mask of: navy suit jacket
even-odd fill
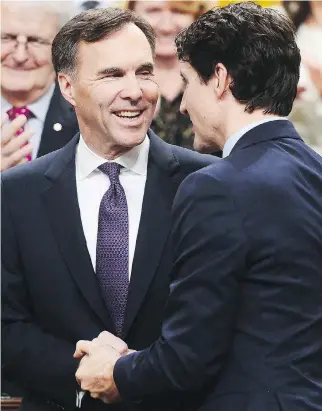
[[[2,174],[2,365],[5,378],[18,384],[24,391],[23,409],[33,411],[74,409],[76,402],[76,365],[73,355],[76,342],[81,339],[93,340],[103,329],[115,333],[109,313],[103,301],[89,255],[83,230],[77,197],[75,169],[75,149],[79,138],[78,134],[65,147],[31,162],[11,169]],[[150,146],[147,175],[141,217],[131,275],[125,321],[125,339],[128,345],[136,349],[146,348],[160,336],[165,304],[169,293],[169,277],[172,267],[172,247],[168,240],[171,224],[171,208],[177,189],[186,176],[200,168],[221,160],[165,143],[150,130]],[[108,407],[103,402],[86,397],[81,408],[91,410],[128,409],[126,404]],[[157,408],[158,404],[154,404],[149,410]]]
[[[149,349],[123,357],[115,364],[114,377],[122,397],[129,400],[168,394],[174,391],[195,393],[199,399],[196,408],[205,411],[322,411],[322,158],[303,142],[289,121],[280,120],[260,125],[246,133],[238,142],[228,157],[187,177],[179,189],[173,207],[173,242],[175,257],[172,285],[161,336]]]

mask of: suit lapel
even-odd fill
[[[62,147],[69,142],[78,130],[78,123],[73,108],[61,95],[58,84],[57,83],[47,112],[37,157],[39,157],[56,150]]]
[[[243,135],[237,142],[233,148],[231,152],[232,153],[260,143],[269,141],[276,140],[283,138],[289,138],[294,139],[301,140],[301,138],[290,121],[282,119],[284,120],[278,120],[266,122],[255,127],[251,129]]]
[[[171,210],[173,198],[177,189],[178,184],[174,176],[179,165],[177,161],[174,157],[170,147],[151,132],[150,133],[150,150],[146,185],[145,190],[140,223],[132,269],[124,328],[124,335],[126,336],[138,312],[148,290],[150,284],[156,272],[165,245],[170,231]]]
[[[89,304],[92,309],[102,322],[107,329],[113,330],[113,326],[106,307],[102,298],[88,251],[82,225],[77,197],[77,193],[75,171],[75,150],[78,139],[77,135],[73,140],[57,154],[51,166],[47,171],[45,175],[51,182],[50,186],[43,194],[43,200],[56,239],[68,268],[80,291]]]

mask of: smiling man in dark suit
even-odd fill
[[[145,348],[158,338],[167,297],[172,266],[172,245],[168,241],[171,226],[170,213],[174,197],[180,184],[187,175],[218,160],[212,157],[166,144],[149,129],[158,97],[158,87],[153,76],[155,39],[151,27],[131,12],[113,9],[87,11],[77,16],[64,26],[53,42],[53,60],[62,94],[75,109],[81,132],[62,149],[34,161],[6,171],[2,176],[2,325],[3,372],[7,378],[19,384],[25,391],[23,410],[75,409],[76,403],[76,362],[73,358],[75,345],[79,339],[92,339],[105,330],[118,335],[134,349]],[[83,409],[107,408],[103,402],[85,396],[81,404]],[[117,409],[127,409],[126,404],[118,404]],[[147,409],[155,409],[159,404],[154,404]]]
[[[104,342],[104,334],[92,342],[80,342],[77,347],[81,354],[88,353],[81,361],[76,377],[83,389],[106,402],[164,397],[174,392],[188,393],[194,391],[200,396],[196,409],[200,411],[322,411],[322,158],[305,144],[286,117],[290,113],[297,90],[300,64],[300,55],[291,21],[276,11],[246,1],[209,11],[180,34],[176,40],[181,66],[181,72],[186,84],[181,107],[182,112],[188,112],[195,129],[195,147],[199,150],[209,150],[216,145],[223,149],[224,159],[187,177],[178,190],[173,207],[173,228],[174,262],[173,279],[160,338],[146,350],[121,356]]]
[[[58,85],[55,81],[55,72],[52,64],[51,53],[51,43],[63,22],[69,18],[69,7],[58,2],[12,2],[8,1],[2,3],[1,52],[1,115],[8,113],[8,121],[14,121],[17,116],[24,115],[25,119],[20,130],[8,139],[1,141],[1,171],[61,148],[73,137],[78,130],[77,120],[72,106],[62,97]]]

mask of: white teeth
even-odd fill
[[[131,118],[136,117],[140,115],[140,111],[121,111],[115,114],[119,117],[124,117]]]

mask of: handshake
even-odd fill
[[[121,339],[104,330],[98,337],[91,341],[82,340],[77,343],[74,358],[81,359],[75,376],[78,383],[83,391],[88,391],[92,398],[99,399],[108,404],[119,401],[120,395],[113,379],[113,373],[115,364],[120,357],[134,352],[134,350],[129,350],[127,344]]]

